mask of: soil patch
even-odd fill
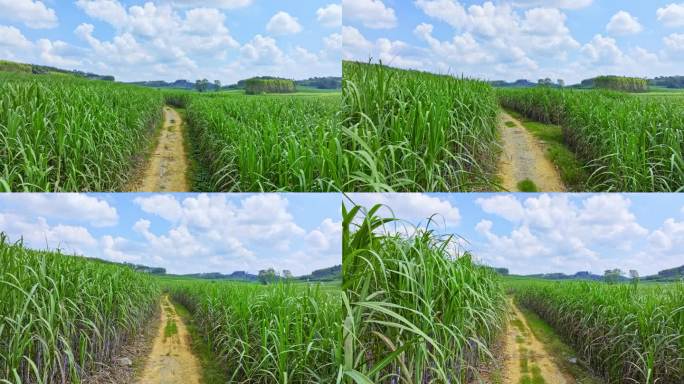
[[[533,135],[516,119],[502,111],[500,127],[503,149],[499,163],[499,175],[502,180],[502,185],[505,190],[516,192],[520,191],[518,186],[520,182],[527,181],[533,183],[539,192],[564,192],[565,188],[558,172],[553,163],[545,157],[543,147]]]

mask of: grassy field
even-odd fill
[[[453,238],[442,238],[425,227],[411,236],[389,233],[383,234],[383,225],[392,226],[392,219],[383,219],[375,215],[380,206],[376,206],[367,211],[357,205],[349,210],[343,209],[343,269],[346,315],[344,330],[345,383],[467,383],[474,378],[481,361],[494,359],[488,348],[498,337],[505,326],[506,301],[500,279],[493,270],[475,265],[468,254],[455,258],[450,252]]]
[[[251,283],[187,280],[165,280],[165,285],[174,300],[184,305],[189,311],[194,324],[219,361],[221,369],[230,382],[271,383],[333,383],[337,375],[341,359],[340,331],[342,318],[341,295],[339,287],[297,283],[278,283],[265,286]]]
[[[588,176],[585,186],[586,190],[603,191],[657,192],[681,191],[684,187],[684,98],[677,97],[678,93],[643,93],[638,96],[617,92],[582,90],[563,90],[548,88],[529,88],[525,89],[501,89],[497,91],[502,105],[518,112],[528,118],[547,124],[556,124],[562,127],[564,143],[574,151],[577,156],[585,165]]]
[[[183,104],[186,108],[192,151],[198,164],[204,171],[196,182],[201,190],[222,191],[335,191],[340,189],[343,181],[341,158],[340,125],[336,117],[340,102],[339,93],[302,93],[283,95],[263,95],[247,96],[241,93],[191,94],[168,97],[178,105]]]
[[[343,99],[342,110],[344,131],[342,137],[345,155],[342,161],[346,191],[453,191],[492,190],[492,174],[497,158],[497,117],[499,109],[493,88],[485,82],[396,69],[385,66],[350,62],[343,62]]]
[[[115,191],[124,189],[137,167],[144,161],[158,123],[161,119],[161,111],[164,101],[159,91],[101,81],[91,81],[68,76],[18,74],[0,73],[0,191]]]
[[[0,233],[0,325],[0,382],[12,384],[42,383],[79,383],[100,362],[108,362],[122,346],[134,338],[156,312],[160,289],[155,279],[122,266],[49,252],[28,250],[20,244],[9,244],[4,234]]]
[[[684,374],[684,283],[635,285],[629,284],[610,285],[600,282],[576,281],[548,281],[529,279],[507,279],[507,285],[519,304],[535,313],[548,323],[579,353],[582,360],[587,362],[594,372],[608,383],[680,383]]]

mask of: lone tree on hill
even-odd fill
[[[200,92],[203,92],[207,90],[209,83],[210,82],[206,79],[200,79],[202,80],[197,80],[195,84],[195,88]]]
[[[216,88],[215,91],[218,92],[220,90],[221,86],[221,81],[219,80],[214,80],[214,84]]]
[[[260,270],[258,274],[258,279],[261,283],[265,285],[271,283],[275,281],[277,276],[275,270],[272,268],[270,268],[266,270]]]

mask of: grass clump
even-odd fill
[[[492,358],[488,347],[499,335],[505,324],[506,300],[499,278],[493,270],[475,265],[469,253],[458,257],[452,254],[453,238],[439,236],[427,226],[405,234],[385,232],[384,226],[396,220],[378,217],[379,204],[367,210],[355,205],[349,211],[343,204],[343,268],[346,316],[344,324],[344,383],[423,383],[427,382],[466,383],[477,375],[477,368],[483,360]]]
[[[517,187],[520,192],[538,192],[538,189],[536,185],[533,181],[529,179],[526,179],[519,182],[518,181]]]
[[[420,72],[396,69],[387,66],[354,62],[343,62],[343,131],[342,138],[344,151],[343,168],[345,182],[344,191],[463,191],[493,189],[493,171],[498,153],[497,145],[498,105],[493,88],[486,82]]]

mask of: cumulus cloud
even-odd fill
[[[400,219],[409,221],[413,224],[424,223],[434,215],[434,219],[439,225],[456,226],[460,224],[461,216],[459,209],[449,201],[440,197],[420,193],[388,194],[378,194],[357,193],[349,195],[353,203],[369,208],[376,204],[381,204],[385,206],[377,213],[386,217],[395,217]]]
[[[582,51],[590,62],[600,64],[615,64],[620,62],[625,56],[618,46],[616,40],[610,37],[606,37],[600,34],[596,34],[590,42],[586,44],[582,47]]]
[[[267,24],[266,28],[268,32],[277,35],[289,35],[296,34],[301,32],[302,28],[297,19],[286,12],[281,11],[272,16],[272,17]]]
[[[673,28],[684,27],[684,3],[672,3],[662,8],[658,8],[656,12],[657,18],[661,23],[667,27]]]
[[[620,11],[613,15],[606,27],[606,30],[610,33],[616,35],[625,35],[636,34],[642,31],[643,29],[637,18],[633,16],[629,13],[625,11]]]
[[[554,272],[559,270],[572,271],[591,269],[595,271],[610,267],[620,261],[615,258],[615,248],[627,253],[632,250],[636,240],[648,235],[649,231],[640,224],[631,210],[631,201],[624,196],[609,194],[593,195],[575,204],[567,195],[544,195],[523,199],[513,195],[497,196],[477,199],[476,202],[484,212],[504,219],[512,224],[512,229],[506,234],[496,233],[494,223],[488,219],[483,219],[475,225],[475,230],[486,238],[487,242],[479,246],[480,255],[491,264],[504,264],[525,273],[543,273]]]
[[[343,16],[347,25],[350,22],[357,22],[368,28],[377,29],[389,29],[397,26],[397,20],[394,9],[386,6],[382,0],[342,0]]]
[[[330,4],[326,6],[318,9],[317,9],[316,13],[318,22],[327,27],[335,28],[336,27],[340,27],[342,24],[342,7],[338,4]]]
[[[534,7],[541,6],[557,8],[568,9],[579,9],[584,8],[590,6],[593,2],[593,0],[517,0],[512,3],[518,7]]]
[[[2,11],[0,14],[0,19],[22,22],[25,25],[31,28],[40,29],[53,28],[58,25],[58,19],[56,13],[52,8],[48,8],[42,1],[32,0],[0,0],[0,8]]]
[[[67,219],[90,224],[97,227],[103,227],[116,225],[119,218],[116,208],[110,205],[106,200],[96,197],[83,194],[69,193],[52,194],[40,193],[33,193],[29,194],[9,194],[3,197],[2,201],[8,203],[13,207],[12,212],[58,219]]]

